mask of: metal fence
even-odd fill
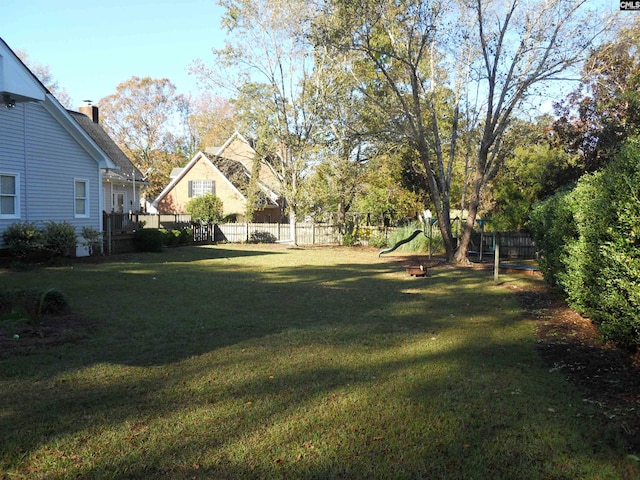
[[[484,232],[482,236],[482,255],[492,255],[495,250],[496,241],[500,247],[500,257],[529,259],[536,258],[537,247],[531,235],[527,232],[514,231],[516,232]]]

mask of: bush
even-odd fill
[[[179,244],[182,245],[187,245],[192,243],[193,239],[193,229],[191,228],[185,228],[180,231],[179,240]]]
[[[539,256],[539,267],[546,281],[553,285],[558,285],[558,276],[562,274],[565,268],[562,258],[565,254],[566,246],[577,239],[577,232],[569,199],[570,190],[562,190],[546,200],[535,205],[530,215],[529,227],[535,240]]]
[[[58,223],[51,221],[45,222],[44,233],[43,231],[45,247],[50,251],[53,256],[60,256],[64,257],[75,256],[75,251],[77,244],[77,234],[74,226],[65,221]]]
[[[277,239],[274,235],[269,232],[265,231],[254,231],[250,234],[249,243],[276,243]]]
[[[102,233],[95,229],[91,227],[85,227],[82,227],[81,234],[83,240],[83,245],[87,247],[91,256],[98,255],[101,251],[103,239]]]
[[[159,229],[140,229],[142,230],[135,230],[133,242],[137,251],[144,252],[161,252],[165,236]]]
[[[188,202],[185,208],[188,213],[191,214],[192,220],[195,223],[209,224],[218,223],[222,220],[223,204],[221,200],[213,194],[208,193],[201,196],[194,198]]]
[[[388,246],[388,242],[386,236],[384,232],[377,231],[373,233],[369,239],[369,246],[377,248],[384,248]]]
[[[2,236],[4,242],[12,256],[14,256],[21,260],[25,260],[43,252],[45,247],[44,237],[43,233],[35,224],[26,222],[25,223],[17,222],[12,224],[4,231]]]
[[[193,237],[193,233],[192,229],[188,228],[189,229],[158,229],[162,235],[163,239],[163,245],[170,246],[186,245],[191,243]]]
[[[535,207],[532,214],[531,227],[542,256],[540,260],[547,278],[561,287],[571,306],[597,323],[606,339],[633,350],[640,346],[640,201],[640,140],[636,139],[629,142],[615,159],[601,172],[584,175],[570,193],[563,192]]]
[[[163,245],[170,246],[174,246],[178,245],[179,237],[179,231],[175,230],[159,229],[159,231],[162,235],[162,241]]]
[[[28,324],[32,329],[42,335],[41,322],[43,314],[58,315],[68,313],[70,309],[67,299],[59,290],[51,288],[45,291],[37,289],[17,290],[8,290],[0,291],[0,326],[9,327],[9,330],[13,330],[17,324],[22,323]]]

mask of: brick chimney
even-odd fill
[[[92,119],[95,124],[99,123],[99,109],[97,105],[92,105],[91,100],[85,100],[83,104],[78,108],[79,112],[83,114]]]

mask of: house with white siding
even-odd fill
[[[28,222],[38,224],[48,221],[60,222],[65,221],[75,226],[78,235],[85,226],[102,232],[102,214],[104,207],[101,169],[118,170],[117,166],[70,114],[41,83],[14,53],[4,41],[0,38],[0,235],[11,224],[17,222]],[[84,253],[81,247],[77,254]]]

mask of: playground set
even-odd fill
[[[522,273],[532,275],[540,274],[537,266],[529,264],[512,264],[500,263],[500,255],[499,236],[497,232],[493,232],[491,237],[487,237],[485,233],[485,226],[489,220],[483,219],[476,219],[480,229],[480,241],[477,250],[475,248],[469,251],[470,260],[475,263],[482,263],[493,260],[494,266],[494,276],[497,281],[498,272],[505,273]],[[439,248],[443,242],[440,237],[434,246],[433,227],[437,222],[437,218],[433,218],[430,211],[426,210],[421,218],[424,226],[422,230],[416,229],[406,238],[399,241],[392,246],[382,250],[378,253],[378,257],[384,254],[391,253],[403,245],[412,241],[422,233],[429,239],[429,248],[428,252],[430,264],[434,248]],[[428,275],[428,269],[429,265],[412,265],[404,265],[407,274],[417,277],[424,277]],[[487,238],[491,238],[489,245],[489,258],[483,259],[483,253],[487,253],[484,247]],[[453,221],[460,220],[457,216]]]

